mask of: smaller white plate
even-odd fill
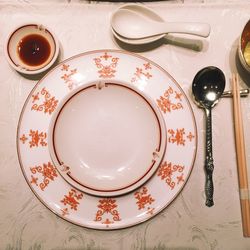
[[[102,81],[92,83],[88,84],[74,90],[61,102],[60,106],[54,114],[50,125],[49,136],[49,148],[53,162],[64,179],[74,187],[82,191],[92,195],[105,196],[117,196],[131,191],[137,188],[147,181],[153,174],[156,170],[161,162],[166,148],[166,132],[165,123],[160,112],[155,104],[149,98],[132,86],[125,83],[111,81],[107,82]]]
[[[38,74],[43,72],[49,69],[56,61],[58,57],[59,53],[59,42],[56,36],[49,28],[44,26],[41,24],[24,24],[17,27],[14,31],[10,33],[6,41],[5,55],[7,60],[12,67],[19,72],[25,74]],[[32,55],[29,59],[30,62],[32,62],[39,51],[38,57],[44,56],[45,50],[43,49],[44,45],[39,42],[38,38],[42,39],[43,43],[47,44],[49,48],[47,57],[45,57],[45,62],[43,59],[40,64],[27,64],[27,62],[23,61],[19,54],[20,51],[19,44],[23,42],[25,38],[30,37],[28,44],[28,51],[31,52],[31,45],[32,47]]]

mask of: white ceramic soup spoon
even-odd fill
[[[162,21],[164,20],[160,17],[156,18],[157,14],[148,8],[141,5],[126,5],[120,8],[114,12],[111,18],[111,26],[113,30],[121,36],[125,38],[131,39],[139,39],[144,38],[153,37],[157,40],[163,37],[167,33],[182,33],[206,37],[210,34],[210,25],[203,23],[186,23],[188,22],[180,23],[171,22],[167,23]]]
[[[140,4],[126,4],[122,6],[117,10],[119,10],[124,9],[134,11],[139,14],[151,19],[155,21],[164,23],[164,19],[149,8],[146,7]],[[114,36],[119,40],[125,43],[133,45],[138,45],[151,43],[156,41],[164,37],[166,35],[164,34],[158,35],[151,37],[144,38],[138,39],[131,39],[124,37],[120,36],[112,27],[112,21],[111,22],[111,29],[113,33]],[[117,12],[115,11],[113,15]],[[111,19],[112,20],[112,16]]]
[[[111,30],[115,38],[119,40],[124,43],[132,45],[141,45],[151,43],[159,40],[165,36],[165,35],[156,36],[144,38],[138,39],[131,39],[124,37],[120,36],[112,27]]]

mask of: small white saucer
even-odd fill
[[[57,60],[59,53],[59,43],[55,35],[51,30],[44,26],[40,24],[24,24],[19,26],[12,32],[9,35],[6,42],[5,54],[8,62],[14,69],[21,73],[31,75],[38,74],[48,70],[55,62]],[[19,45],[23,42],[26,37],[27,39],[29,35],[34,37],[29,40],[30,44],[33,43],[33,46],[37,46],[37,37],[41,39],[46,43],[49,48],[48,54],[45,59],[39,64],[33,65],[23,61],[20,55],[20,51]],[[44,54],[40,52],[42,56]],[[34,38],[36,35],[36,39]],[[30,40],[35,39],[32,41]]]
[[[107,82],[100,81],[88,84],[74,90],[61,102],[61,105],[53,116],[49,131],[49,148],[53,162],[64,179],[76,188],[91,195],[106,196],[117,196],[131,191],[137,188],[147,181],[153,174],[160,164],[164,154],[166,145],[166,134],[165,123],[160,112],[154,103],[146,96],[135,88],[124,83],[111,81]]]

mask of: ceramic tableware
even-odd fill
[[[179,194],[190,176],[197,150],[197,135],[196,124],[191,106],[185,93],[180,86],[168,72],[152,61],[141,56],[123,51],[115,50],[97,50],[77,55],[64,61],[51,70],[34,88],[28,97],[21,112],[17,134],[17,143],[18,155],[22,171],[31,189],[41,202],[57,215],[75,224],[90,228],[107,230],[127,227],[138,224],[153,217],[169,205]],[[66,181],[58,171],[51,157],[48,138],[53,115],[61,108],[61,103],[75,91],[98,81],[123,83],[138,91],[152,100],[162,114],[166,127],[166,150],[160,165],[152,176],[139,187],[132,191],[118,196],[108,197],[95,196],[81,191]],[[127,121],[127,115],[120,109],[119,117]],[[119,95],[122,101],[123,97]],[[108,149],[103,147],[104,151]]]
[[[41,73],[49,69],[56,61],[58,57],[59,53],[59,44],[58,40],[53,32],[49,28],[44,26],[40,24],[24,24],[19,26],[12,32],[9,35],[6,42],[5,52],[6,58],[9,63],[14,69],[23,74],[32,75]]]
[[[61,102],[57,110],[53,115],[49,131],[49,143],[50,151],[53,162],[64,179],[79,190],[93,195],[110,197],[120,195],[131,191],[139,187],[149,179],[154,173],[161,162],[164,155],[166,144],[166,130],[164,120],[156,104],[142,92],[136,88],[125,83],[112,81],[96,81],[76,88],[69,93]]]
[[[206,37],[210,34],[210,25],[203,23],[183,23],[163,22],[156,20],[155,15],[152,15],[150,9],[137,5],[133,5],[129,8],[125,6],[120,8],[114,12],[111,18],[111,27],[116,33],[122,37],[129,39],[137,39],[150,38],[156,36],[155,39],[157,40],[167,33],[183,33]],[[157,18],[160,20],[162,18]]]

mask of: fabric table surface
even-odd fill
[[[240,84],[242,88],[247,88],[249,77],[242,72],[237,58],[238,39],[243,28],[250,16],[250,1],[163,1],[142,3],[153,9],[167,21],[205,22],[211,24],[211,35],[207,38],[201,38],[184,35],[170,35],[158,42],[147,46],[128,46],[117,41],[112,35],[109,22],[111,14],[122,2],[111,3],[100,1],[1,1],[0,6],[0,59],[1,63],[0,90],[0,202],[1,206],[0,225],[0,249],[28,249],[32,250],[53,249],[158,249],[212,249],[245,250],[250,249],[250,239],[243,237],[241,219],[232,109],[232,98],[223,98],[213,110],[213,136],[215,205],[209,208],[205,206],[205,195],[204,191],[205,175],[203,170],[205,137],[204,111],[196,106],[192,100],[191,86],[194,76],[201,68],[212,65],[219,67],[226,75],[226,91],[231,89],[231,75],[236,72],[240,72]],[[4,55],[6,37],[17,25],[28,22],[38,22],[53,29],[60,42],[60,61],[83,52],[100,49],[112,49],[127,50],[143,56],[155,62],[168,71],[182,87],[189,99],[195,115],[198,133],[198,151],[191,175],[183,190],[171,204],[159,214],[144,223],[126,229],[110,231],[101,231],[79,227],[60,218],[47,209],[34,195],[24,179],[18,160],[16,146],[16,131],[20,112],[27,97],[38,79],[26,78],[12,69],[7,62]],[[250,98],[242,98],[242,104],[248,164],[250,163],[250,134],[249,130],[250,114]]]

